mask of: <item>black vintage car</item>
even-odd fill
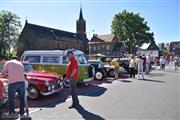
[[[114,70],[114,66],[107,65],[101,62],[102,61],[94,60],[90,60],[89,62],[95,69],[95,76],[94,76],[96,80],[102,80],[106,77],[109,76],[110,77],[114,77],[115,75]]]
[[[112,61],[110,60],[116,59],[118,62],[121,68],[122,66],[128,74],[129,72],[129,62],[128,58],[124,57],[110,56],[106,56],[108,57],[102,57],[100,60],[105,63],[109,63]],[[135,69],[135,74],[137,74],[137,69]]]

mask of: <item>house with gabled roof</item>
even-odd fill
[[[110,34],[100,35],[94,34],[92,38],[91,37],[90,46],[90,53],[93,54],[102,54],[108,56],[118,56],[123,53],[126,53],[126,49],[123,43],[121,41],[120,43],[118,39],[114,34]]]
[[[20,57],[23,53],[24,51],[29,50],[56,50],[75,49],[80,50],[86,53],[88,53],[88,43],[89,41],[86,36],[86,22],[83,17],[82,10],[82,8],[80,8],[80,11],[79,18],[76,22],[76,33],[70,32],[63,30],[56,29],[49,27],[38,25],[30,23],[26,20],[24,27],[21,33],[17,42],[17,55]]]

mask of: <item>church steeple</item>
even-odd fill
[[[76,33],[80,34],[85,37],[86,37],[86,22],[83,17],[82,8],[81,6],[80,9],[79,18],[76,22]]]
[[[82,8],[80,8],[79,21],[82,20],[84,20],[82,10]]]

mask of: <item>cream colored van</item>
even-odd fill
[[[68,59],[66,58],[66,54],[68,50],[63,51],[63,50],[28,50],[30,51],[25,51],[21,57],[21,61],[28,61],[34,66],[35,70],[39,70],[44,71],[55,73],[61,75],[65,75],[68,62]],[[82,51],[76,50],[71,50],[75,56],[77,61],[78,61],[79,71],[79,77],[78,82],[80,83],[87,82],[93,80],[94,72],[95,71],[93,67],[89,64],[86,58],[86,56]]]

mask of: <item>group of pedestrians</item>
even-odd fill
[[[137,72],[138,79],[144,79],[144,75],[146,74],[150,74],[149,73],[151,69],[151,57],[148,53],[146,57],[143,53],[143,55],[136,56],[136,57],[133,55],[132,54],[129,60],[129,73],[131,78],[135,78],[135,73]]]
[[[8,113],[5,117],[4,115],[5,118],[15,119],[19,118],[19,113],[20,115],[20,119],[32,119],[29,116],[28,104],[27,99],[28,94],[27,90],[28,86],[28,83],[25,78],[24,73],[24,67],[22,63],[20,62],[16,56],[13,56],[11,60],[7,61],[4,66],[3,70],[0,74],[0,77],[5,78],[5,76],[8,80]],[[69,61],[69,63],[67,67],[66,76],[66,78],[70,80],[70,91],[72,98],[72,105],[68,107],[70,108],[68,109],[75,108],[79,105],[79,103],[78,96],[76,90],[76,86],[79,74],[78,69],[78,63],[74,56],[72,51],[68,51],[66,55]],[[18,93],[20,106],[20,111],[18,112],[15,111],[15,104],[14,102],[16,93]],[[2,97],[1,95],[0,97]],[[25,113],[26,111],[26,115]]]

